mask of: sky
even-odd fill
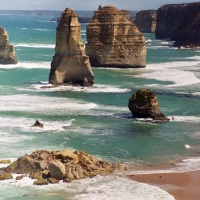
[[[57,10],[61,11],[66,9],[64,8],[68,7],[74,10],[97,10],[99,5],[105,6],[108,5],[113,5],[117,7],[118,9],[123,10],[123,9],[128,10],[139,10],[156,9],[165,4],[179,4],[184,3],[199,2],[196,0],[0,0],[0,10]]]

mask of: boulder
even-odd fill
[[[87,40],[86,46],[85,50],[90,59],[90,62],[93,67],[114,67],[125,68],[146,67],[146,45],[144,36],[138,29],[130,19],[129,15],[126,11],[122,11],[113,6],[105,6],[94,12],[94,16],[88,25],[86,30]]]
[[[3,164],[10,164],[12,162],[9,160],[0,160],[0,163]]]
[[[0,174],[0,180],[2,180],[13,179],[13,177],[11,173],[4,172]]]
[[[49,76],[49,81],[52,85],[67,84],[85,86],[89,86],[93,85],[94,81],[94,77],[89,60],[89,57],[84,55],[84,46],[82,42],[80,33],[81,29],[81,26],[79,22],[77,13],[70,9],[71,8],[67,8],[62,14],[60,21],[57,28],[55,54],[51,63],[51,68]]]
[[[49,178],[47,179],[49,183],[54,184],[59,183],[61,181],[54,178]]]
[[[43,128],[43,124],[37,120],[36,120],[35,124],[30,127],[36,127]]]
[[[78,156],[75,154],[70,150],[65,150],[57,152],[54,154],[56,159],[61,159],[63,163],[64,162],[66,161],[64,160],[75,160],[73,161],[78,162]]]
[[[61,162],[58,160],[54,160],[50,162],[49,165],[50,177],[54,178],[58,180],[62,180],[65,174],[65,165]]]
[[[134,22],[134,23],[142,33],[154,33],[156,28],[157,11],[158,10],[143,10],[137,13],[136,14],[136,18]]]
[[[17,62],[16,51],[15,53],[14,46],[10,44],[9,43],[9,36],[7,32],[4,27],[1,27],[0,25],[0,64],[16,64]]]
[[[198,2],[194,3],[186,4],[182,9],[179,21],[179,23],[177,35],[177,39],[174,45],[174,46],[178,47],[179,46],[189,46],[189,48],[191,48],[200,47],[200,2]]]
[[[128,106],[130,111],[131,111],[134,118],[151,118],[154,120],[165,121],[169,121],[169,118],[165,117],[161,112],[159,108],[159,107],[156,94],[152,91],[149,89],[144,88],[144,89],[139,90],[133,94],[131,98],[130,97]]]
[[[34,183],[32,184],[37,185],[48,185],[49,183],[47,180],[42,178],[43,179],[41,179],[34,181]]]

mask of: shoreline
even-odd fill
[[[182,172],[170,172],[162,173],[142,174],[138,174],[126,175],[127,178],[138,182],[144,183],[158,187],[164,190],[173,196],[177,200],[199,200],[200,198],[200,170],[196,171]]]

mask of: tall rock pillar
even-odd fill
[[[89,86],[93,84],[94,77],[89,60],[89,56],[84,56],[84,46],[82,42],[80,33],[81,27],[80,23],[78,21],[78,17],[77,13],[66,7],[66,10],[62,13],[60,21],[57,28],[56,39],[55,55],[54,56],[51,64],[51,68],[49,78],[49,83],[54,85],[63,84],[68,84],[85,86]]]

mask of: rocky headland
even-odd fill
[[[121,164],[111,163],[103,161],[93,156],[89,155],[82,151],[78,151],[72,152],[71,150],[53,151],[42,150],[38,150],[31,153],[30,155],[26,154],[17,160],[12,163],[7,167],[5,168],[3,173],[1,173],[0,180],[12,179],[11,173],[25,174],[16,178],[20,179],[24,177],[24,175],[28,174],[30,178],[37,179],[33,184],[40,185],[45,185],[49,183],[56,183],[62,180],[65,182],[70,182],[74,180],[82,179],[88,177],[93,177],[97,175],[97,174],[101,174],[110,173],[117,169],[121,169]]]
[[[185,4],[169,4],[160,7],[157,12],[157,16],[156,27],[155,33],[156,39],[164,39],[168,38],[172,40],[177,40],[178,29],[180,17],[182,10],[183,7],[187,5]]]
[[[157,97],[155,93],[149,89],[144,88],[144,89],[139,90],[133,94],[131,98],[130,97],[128,106],[130,111],[131,111],[134,118],[152,118],[153,120],[164,121],[169,121],[169,118],[165,117],[160,110],[159,105],[157,99]]]
[[[4,27],[0,27],[0,64],[16,64],[17,62],[17,58],[16,53],[14,49],[14,46],[10,44],[9,43],[9,36],[5,28]]]
[[[134,23],[142,33],[154,33],[156,28],[157,12],[157,10],[143,10],[137,13],[136,14],[136,18],[134,22]]]
[[[51,68],[49,76],[49,83],[54,84],[52,85],[66,84],[86,86],[91,86],[94,82],[94,77],[89,60],[89,57],[84,55],[84,46],[82,42],[80,33],[81,27],[79,22],[77,13],[69,8],[65,8],[67,9],[62,13],[60,21],[57,28],[55,54],[51,63]]]
[[[192,48],[193,47],[200,47],[200,2],[195,2],[197,3],[193,3],[185,5],[182,9],[182,11],[180,17],[179,24],[178,28],[177,39],[175,43],[175,46],[183,46]]]
[[[106,7],[101,7],[96,11],[94,12],[94,16],[88,25],[86,32],[87,36],[86,53],[89,56],[92,67],[114,67],[125,68],[146,67],[146,47],[145,40],[144,36],[132,22],[130,19],[130,14],[124,11],[122,11],[113,6],[104,6]]]

